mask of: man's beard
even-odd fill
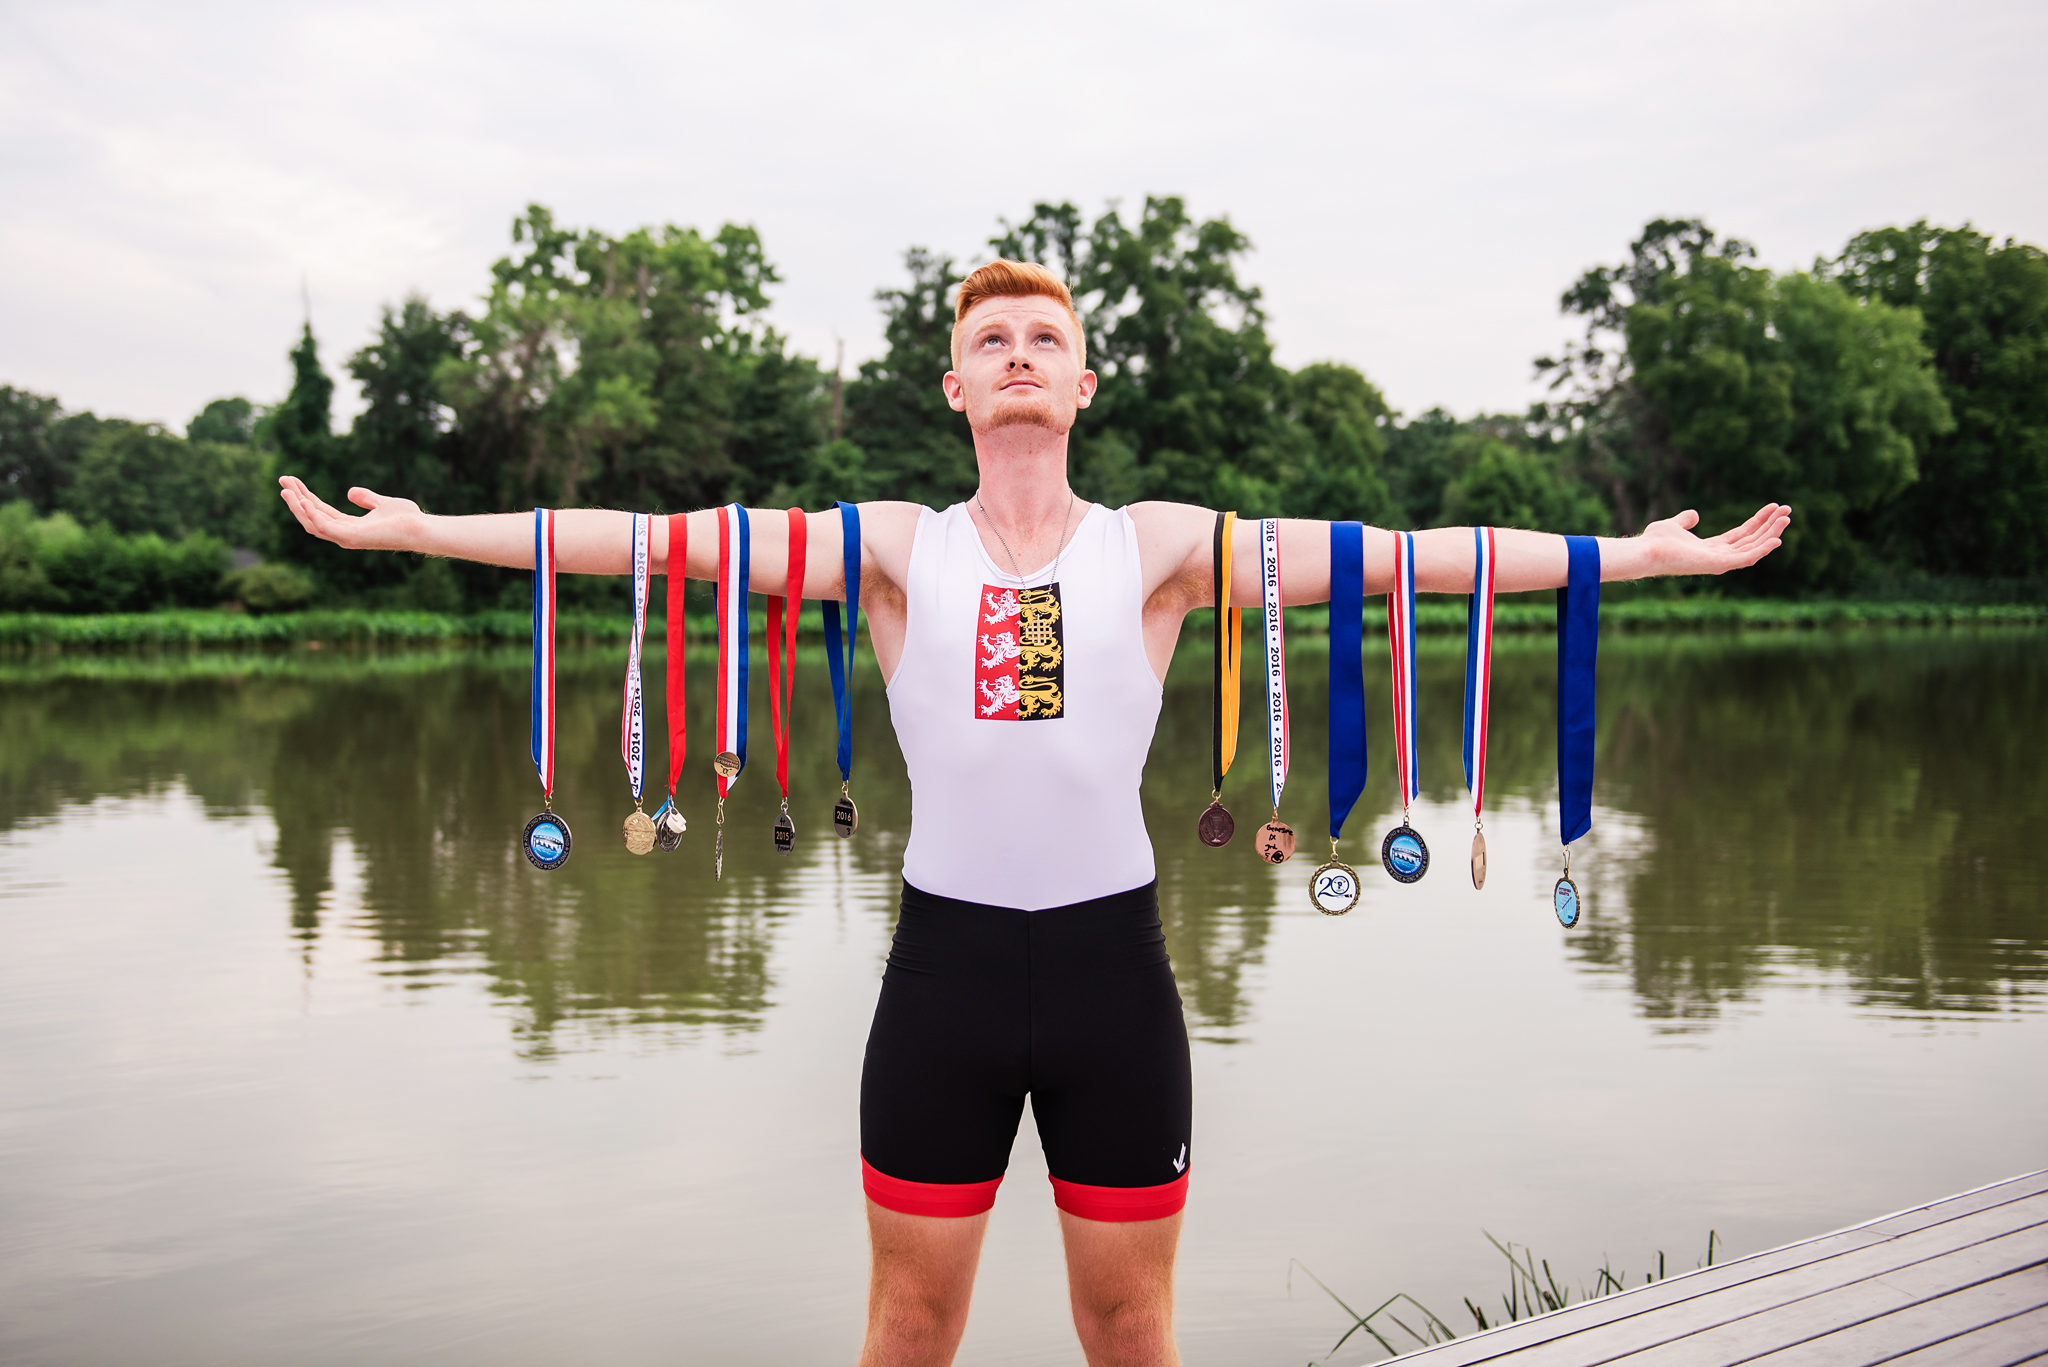
[[[1028,402],[1000,402],[994,407],[987,430],[994,430],[1015,426],[1039,426],[1063,436],[1070,428],[1072,422],[1064,422],[1048,399],[1040,397]]]

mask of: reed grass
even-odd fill
[[[1467,1296],[1461,1299],[1476,1328],[1467,1332],[1480,1332],[1617,1293],[1633,1285],[1651,1285],[1670,1276],[1664,1251],[1657,1252],[1655,1271],[1645,1271],[1641,1282],[1631,1282],[1627,1274],[1614,1271],[1608,1259],[1593,1273],[1591,1285],[1581,1283],[1576,1289],[1557,1278],[1547,1259],[1539,1259],[1529,1247],[1499,1240],[1482,1230],[1489,1243],[1506,1259],[1510,1269],[1509,1287],[1500,1294],[1500,1309],[1493,1313]],[[1413,1296],[1399,1291],[1362,1315],[1304,1265],[1293,1259],[1289,1275],[1296,1266],[1354,1320],[1352,1324],[1320,1360],[1312,1360],[1308,1367],[1322,1367],[1361,1331],[1375,1341],[1391,1357],[1412,1349],[1398,1348],[1392,1334],[1405,1335],[1418,1348],[1455,1340],[1459,1335],[1449,1324]],[[1718,1247],[1718,1232],[1710,1230],[1705,1257],[1695,1268],[1714,1266]],[[1404,1321],[1396,1311],[1405,1304],[1419,1328]],[[1386,1333],[1373,1322],[1384,1318]]]

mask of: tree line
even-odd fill
[[[1775,272],[1698,220],[1652,220],[1621,261],[1587,271],[1560,300],[1580,333],[1559,355],[1537,359],[1549,396],[1520,414],[1399,414],[1360,370],[1336,361],[1288,369],[1274,360],[1261,291],[1242,277],[1251,243],[1224,218],[1193,218],[1179,198],[1155,197],[1134,215],[1042,203],[989,238],[990,253],[1047,263],[1071,283],[1102,387],[1073,434],[1071,474],[1082,496],[1113,505],[1159,497],[1265,514],[1351,517],[1397,528],[1470,521],[1570,532],[1627,532],[1690,505],[1722,525],[1775,498],[1799,510],[1784,551],[1725,590],[1793,595],[1994,590],[2048,571],[2048,254],[2033,246],[1924,222],[1863,233],[1807,271]],[[334,386],[309,323],[291,353],[292,387],[276,408],[216,400],[177,435],[157,426],[64,412],[55,399],[0,387],[0,609],[103,610],[116,600],[211,601],[237,596],[258,608],[306,601],[455,609],[517,602],[525,587],[501,571],[409,556],[347,554],[301,535],[272,491],[275,471],[294,471],[331,502],[361,483],[451,514],[582,503],[669,512],[733,500],[768,506],[896,497],[942,506],[970,494],[976,475],[969,431],[940,395],[961,263],[923,247],[905,252],[903,279],[877,291],[887,349],[847,378],[792,350],[767,317],[778,273],[752,227],[570,230],[538,204],[519,217],[478,307],[440,311],[418,296],[385,310],[375,337],[345,361],[364,406],[344,432],[332,420]],[[94,590],[90,565],[118,559],[128,547],[126,590]],[[590,582],[571,593],[604,602],[619,588]]]

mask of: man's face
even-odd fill
[[[961,332],[961,354],[957,370],[947,372],[942,383],[952,409],[966,412],[972,429],[978,433],[1018,425],[1038,426],[1062,435],[1072,428],[1078,409],[1089,405],[1098,383],[1094,372],[1083,367],[1078,333],[1064,306],[1047,296],[985,299],[970,311]]]

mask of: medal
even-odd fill
[[[1292,828],[1281,820],[1278,809],[1285,783],[1289,759],[1289,730],[1284,661],[1284,626],[1281,611],[1281,593],[1277,537],[1278,519],[1262,519],[1259,523],[1266,668],[1270,779],[1273,819],[1261,827],[1255,844],[1260,857],[1277,866],[1295,853],[1295,836]]]
[[[1468,639],[1465,682],[1463,760],[1474,812],[1475,828],[1471,856],[1471,875],[1474,889],[1483,889],[1486,877],[1486,844],[1483,832],[1483,808],[1490,715],[1491,652],[1494,618],[1496,547],[1493,527],[1474,528],[1475,548],[1474,587],[1468,603]]]
[[[829,667],[834,696],[838,742],[837,761],[842,777],[842,793],[833,810],[834,833],[842,839],[851,838],[858,826],[858,810],[850,795],[851,743],[851,689],[859,622],[859,603],[862,548],[858,506],[843,501],[836,503],[841,519],[846,621],[842,643],[840,604],[828,598],[820,603],[827,642]]]
[[[1414,687],[1415,660],[1414,541],[1412,533],[1394,534],[1395,568],[1394,585],[1387,598],[1395,737],[1396,780],[1402,808],[1402,822],[1384,836],[1381,853],[1383,866],[1396,881],[1406,884],[1417,882],[1429,869],[1429,851],[1421,836],[1409,823],[1411,804],[1419,794],[1416,706]]]
[[[675,793],[687,754],[686,687],[686,649],[684,615],[687,581],[687,514],[673,514],[666,519],[668,533],[665,587],[666,709],[669,751],[669,785],[667,798],[653,818],[655,846],[667,854],[679,848],[688,824],[675,805]]]
[[[657,839],[654,821],[645,814],[643,804],[645,765],[644,695],[641,662],[649,584],[651,516],[631,513],[631,550],[634,620],[629,642],[627,669],[623,687],[621,726],[621,756],[628,773],[635,809],[623,822],[622,834],[627,850],[634,855],[645,855],[653,850]]]
[[[776,754],[776,775],[781,794],[781,811],[773,829],[773,843],[779,855],[787,856],[793,847],[795,832],[789,813],[788,756],[793,696],[796,644],[807,547],[805,515],[800,508],[790,508],[787,514],[787,555],[784,594],[769,598],[767,625],[768,662],[770,671],[771,732]]]
[[[1332,916],[1346,914],[1357,902],[1361,887],[1355,869],[1338,859],[1338,845],[1344,825],[1366,783],[1367,765],[1363,664],[1363,526],[1356,521],[1330,523],[1330,596],[1328,608],[1329,670],[1329,758],[1328,771],[1330,859],[1315,870],[1310,879],[1311,900],[1319,911]]]
[[[1234,531],[1237,515],[1233,512],[1218,513],[1212,543],[1212,579],[1216,600],[1214,686],[1212,700],[1212,801],[1198,818],[1197,833],[1202,844],[1216,849],[1228,843],[1234,833],[1234,820],[1220,802],[1220,787],[1231,766],[1237,747],[1241,699],[1241,646],[1243,609],[1231,606]]]
[[[552,790],[554,781],[556,713],[555,676],[556,594],[555,561],[555,515],[552,509],[534,509],[535,540],[530,725],[531,755],[544,790],[544,809],[526,824],[521,845],[530,864],[548,872],[566,863],[572,847],[568,824],[552,811]]]
[[[746,509],[736,502],[716,510],[719,539],[717,583],[718,675],[717,687],[714,767],[717,792],[717,830],[714,843],[714,877],[721,880],[726,799],[746,760],[748,704],[748,590],[750,574],[750,528]]]
[[[1565,871],[1553,888],[1553,908],[1562,927],[1571,928],[1580,920],[1582,905],[1578,889],[1570,876],[1570,844],[1591,830],[1591,793],[1596,747],[1596,674],[1601,567],[1597,538],[1570,536],[1564,538],[1568,554],[1568,584],[1558,591],[1558,744],[1560,831]]]

